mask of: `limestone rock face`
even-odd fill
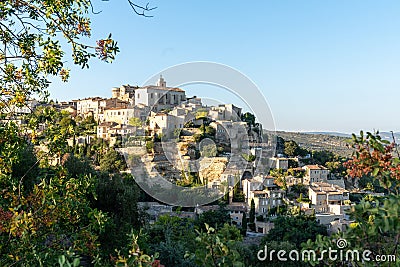
[[[199,176],[203,184],[206,179],[209,183],[215,180],[220,178],[221,175],[224,171],[227,165],[228,161],[229,160],[225,157],[213,157],[209,158],[204,158],[200,160],[200,167]]]

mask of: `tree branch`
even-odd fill
[[[128,0],[128,2],[135,13],[140,16],[147,17],[153,17],[152,15],[148,15],[144,12],[149,12],[157,8],[158,7],[149,7],[149,3],[146,4],[146,6],[141,6],[136,4],[131,1],[133,0]]]

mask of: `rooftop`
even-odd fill
[[[321,165],[315,164],[317,165],[306,165],[302,168],[307,168],[311,170],[327,170],[327,168]]]

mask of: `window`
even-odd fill
[[[150,98],[153,98],[153,93],[151,93],[150,96]]]

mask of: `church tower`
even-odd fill
[[[166,88],[164,87],[166,87],[166,82],[162,76],[161,74],[160,77],[157,83],[157,86],[162,87]]]

